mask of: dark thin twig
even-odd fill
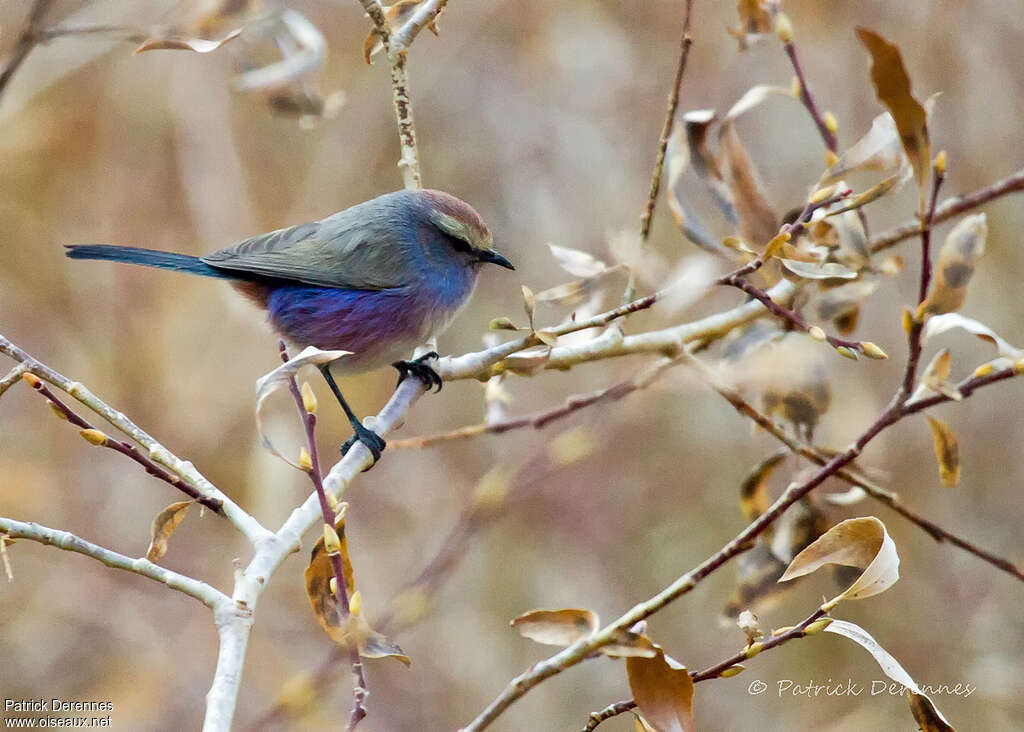
[[[689,53],[693,40],[690,34],[693,0],[686,0],[683,28],[680,44],[680,53],[673,82],[668,95],[667,107],[650,182],[648,197],[640,216],[640,234],[642,242],[646,242],[649,237],[654,210],[660,189],[667,147],[672,130],[679,101],[680,91]],[[630,301],[635,297],[636,282],[635,273],[631,272],[622,299],[623,304]]]
[[[584,408],[604,402],[617,400],[646,387],[671,367],[680,363],[677,358],[668,358],[657,363],[632,378],[592,392],[568,396],[563,404],[526,415],[504,419],[492,422],[466,426],[446,432],[424,436],[407,438],[389,442],[389,448],[423,448],[454,440],[462,439],[484,434],[499,434],[525,427],[541,429]]]
[[[834,133],[829,129],[820,112],[807,84],[806,79],[799,61],[794,43],[790,40],[784,43],[784,47],[793,67],[800,86],[800,99],[810,114],[826,146],[834,154],[838,148],[838,142]]]
[[[174,474],[169,472],[154,462],[146,455],[140,452],[130,443],[116,439],[98,430],[94,426],[71,410],[64,402],[51,391],[43,381],[33,374],[25,372],[21,378],[45,398],[57,414],[82,430],[89,430],[104,436],[102,442],[94,443],[120,453],[142,466],[147,473],[165,482],[184,493],[194,500],[218,514],[223,516],[223,505],[221,501],[206,496]]]
[[[1024,167],[1009,176],[973,192],[948,199],[936,207],[932,222],[933,226],[948,220],[1004,195],[1024,191]],[[922,221],[918,220],[901,225],[872,237],[869,250],[873,253],[883,250],[920,233],[922,229]]]
[[[925,301],[930,280],[932,267],[930,257],[930,237],[934,225],[936,204],[938,193],[944,179],[944,174],[939,174],[933,169],[931,192],[927,209],[920,214],[922,222],[920,233],[922,254],[918,303],[919,306]],[[908,358],[900,393],[900,398],[904,403],[912,393],[923,346],[921,336],[923,331],[924,319],[915,314],[911,320],[910,332],[908,334]]]
[[[679,100],[680,90],[692,41],[690,33],[693,0],[686,0],[686,4],[682,35],[680,44],[681,48],[673,83],[668,96],[667,108],[650,183],[649,194],[640,218],[640,229],[641,239],[646,241],[649,236],[653,214],[660,188],[668,141],[671,135]]]
[[[838,470],[834,476],[852,485],[862,488],[872,497],[919,527],[939,542],[947,542],[968,552],[1023,581],[1024,572],[1012,562],[978,546],[972,542],[956,535],[910,509],[895,494],[882,489],[854,471]],[[828,459],[815,447],[802,443],[788,435],[769,418],[734,391],[716,384],[706,369],[698,369],[712,388],[724,398],[741,414],[747,417],[785,445],[793,452],[818,465],[824,465]],[[950,399],[939,394],[936,400],[929,399],[910,403],[905,407],[906,413],[910,414]],[[964,381],[959,387],[972,391],[981,385],[979,379]],[[996,380],[1008,378],[1014,374],[1012,369],[1001,373]]]
[[[777,647],[793,639],[806,637],[808,627],[826,615],[826,611],[819,607],[816,611],[795,626],[783,632],[748,645],[736,654],[699,672],[689,672],[693,683],[719,678],[723,672],[748,660],[759,654]],[[636,702],[632,699],[616,702],[597,713],[592,713],[587,725],[583,728],[583,732],[592,732],[604,721],[636,708]]]
[[[614,717],[630,711],[636,708],[636,701],[629,699],[612,703],[598,712],[591,713],[587,723],[582,730],[582,732],[592,732],[603,722]]]
[[[324,524],[333,531],[337,518],[334,510],[328,500],[324,489],[315,433],[316,419],[315,409],[307,409],[295,377],[290,376],[288,385],[298,408],[305,430],[310,457],[310,466],[306,471],[309,476],[318,496]],[[353,678],[353,706],[347,728],[351,732],[367,714],[365,703],[368,694],[364,668],[357,644],[352,643],[346,654],[351,665]],[[345,580],[343,562],[339,552],[328,553],[336,584],[336,599],[344,621],[350,613],[349,599]],[[281,340],[279,347],[282,361],[287,362],[289,358],[285,344]]]

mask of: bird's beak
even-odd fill
[[[515,270],[515,268],[510,261],[495,250],[483,250],[479,252],[478,257],[480,261],[495,264],[510,270]]]

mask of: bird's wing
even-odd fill
[[[372,290],[390,289],[406,284],[400,276],[404,268],[394,262],[399,256],[397,248],[388,246],[388,240],[368,227],[347,227],[332,219],[297,225],[247,239],[200,258],[203,262],[217,268],[332,288]]]

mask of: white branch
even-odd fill
[[[180,459],[123,414],[100,399],[81,383],[74,382],[34,358],[0,334],[0,351],[27,366],[26,370],[64,391],[144,447],[153,461],[169,469],[204,496],[222,502],[224,516],[255,546],[273,535],[267,529],[224,494],[199,472],[191,462]]]
[[[67,531],[45,527],[38,524],[0,517],[0,535],[5,534],[12,539],[27,539],[68,551],[74,552],[93,558],[110,567],[127,571],[152,579],[198,600],[214,610],[230,605],[231,601],[225,594],[205,583],[157,565],[144,558],[132,558],[85,540]]]

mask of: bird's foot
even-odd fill
[[[399,372],[398,385],[409,376],[417,377],[428,389],[437,386],[436,391],[440,391],[443,385],[443,381],[439,374],[431,366],[426,363],[427,360],[439,358],[439,353],[432,351],[412,360],[397,361],[392,364]]]
[[[358,422],[354,426],[354,434],[341,446],[340,451],[344,457],[356,442],[361,442],[370,452],[373,458],[373,463],[366,470],[371,469],[379,459],[386,446],[386,441],[375,432],[365,427]]]

